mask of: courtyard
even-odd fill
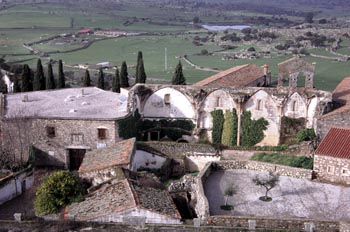
[[[252,180],[257,175],[263,172],[248,170],[242,170],[229,170],[213,172],[204,184],[204,190],[208,200],[211,215],[257,216],[266,217],[291,218],[302,218],[332,220],[350,220],[350,188],[346,187],[320,183],[302,179],[280,176],[278,185],[269,192],[269,196],[273,198],[271,202],[264,202],[258,199],[265,194],[265,188],[255,185]],[[225,203],[224,192],[228,185],[232,185],[237,189],[237,193],[228,198],[228,204],[233,205],[234,209],[230,211],[225,211],[219,207]]]

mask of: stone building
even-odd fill
[[[345,184],[350,184],[350,151],[349,147],[350,141],[350,128],[331,128],[320,144],[315,152],[314,159],[314,170],[317,174],[317,178],[328,181]]]
[[[342,80],[337,86],[332,93],[332,97],[333,101],[332,103],[333,107],[333,110],[323,115],[318,119],[317,128],[318,134],[321,139],[325,136],[332,127],[350,127],[350,90],[349,92],[350,86],[350,76]]]
[[[2,119],[1,124],[2,136],[2,142],[9,150],[16,150],[17,154],[20,154],[21,158],[26,157],[29,145],[33,144],[36,149],[36,161],[38,165],[50,166],[50,165],[67,167],[71,169],[78,169],[84,155],[87,150],[112,146],[121,139],[118,134],[118,121],[128,116],[127,103],[127,93],[120,94],[102,90],[94,87],[86,88],[71,88],[49,91],[40,91],[3,95],[1,98],[1,113]]]
[[[193,84],[193,86],[208,87],[220,87],[224,86],[229,87],[256,87],[269,86],[271,81],[271,74],[268,70],[268,65],[265,64],[263,68],[261,68],[253,64],[244,64],[246,65],[237,66],[224,71],[218,73],[203,80]]]
[[[78,221],[109,222],[123,222],[128,224],[139,225],[146,223],[177,224],[181,224],[181,217],[171,197],[168,192],[149,184],[151,180],[146,180],[134,174],[120,174],[119,178],[113,179],[103,184],[96,189],[91,191],[84,201],[78,203],[74,203],[66,208],[66,218]]]
[[[281,132],[283,125],[282,118],[300,119],[303,123],[303,127],[317,129],[317,120],[325,111],[329,104],[332,100],[329,92],[313,89],[313,73],[315,66],[304,61],[297,56],[278,65],[279,72],[278,88],[266,87],[243,87],[249,84],[236,85],[230,75],[226,76],[222,74],[218,74],[190,86],[152,85],[136,85],[130,91],[130,105],[139,112],[144,119],[158,120],[161,119],[185,119],[192,120],[196,127],[193,135],[198,139],[199,135],[206,134],[211,140],[212,122],[211,112],[217,109],[225,111],[235,109],[238,115],[238,136],[241,132],[241,116],[244,111],[250,111],[253,119],[265,118],[269,124],[265,134],[265,138],[257,145],[278,145],[283,139]],[[267,72],[256,66],[244,65],[233,68],[237,71],[230,71],[240,73],[247,69],[253,72],[248,71],[249,76],[263,77]],[[301,72],[306,76],[305,86],[301,87],[297,86],[298,79]],[[290,86],[284,86],[286,76]],[[240,145],[239,138],[236,145]]]

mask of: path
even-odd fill
[[[197,65],[191,62],[188,58],[184,56],[184,57],[181,58],[191,66],[198,70],[205,71],[214,72],[218,73],[222,71],[223,70],[212,69],[214,68],[202,67]]]

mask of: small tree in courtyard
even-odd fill
[[[258,186],[264,187],[266,191],[265,194],[265,196],[261,196],[259,199],[263,201],[270,201],[273,199],[270,197],[268,197],[268,192],[276,186],[278,186],[277,185],[279,181],[279,175],[276,173],[271,172],[273,171],[269,171],[268,175],[256,175],[253,179],[252,181]]]
[[[226,204],[228,203],[229,196],[230,197],[231,197],[235,194],[237,193],[237,189],[232,185],[231,185],[227,187],[224,192],[225,200],[225,204],[221,206],[221,209],[227,210],[231,210],[234,208],[232,207],[234,206]]]

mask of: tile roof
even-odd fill
[[[181,218],[181,217],[173,201],[168,192],[165,191],[157,188],[147,187],[139,185],[132,181],[132,185],[135,191],[135,195],[137,199],[137,203],[143,207],[144,208],[153,211],[176,218]]]
[[[344,104],[350,104],[350,77],[346,77],[337,85],[332,94],[334,95],[332,96],[334,101]]]
[[[98,189],[87,196],[84,201],[78,203],[74,203],[67,207],[67,211],[69,215],[74,215],[75,220],[82,221],[86,221],[102,217],[128,209],[137,206],[129,183],[126,178],[115,183],[111,184],[107,184]]]
[[[112,214],[121,212],[139,206],[147,210],[178,219],[182,219],[171,197],[165,190],[149,187],[142,186],[137,184],[134,181],[126,179],[116,181],[115,179],[112,183],[106,183],[96,190],[92,192],[86,197],[84,201],[78,203],[74,203],[67,207],[66,214],[74,216],[75,220],[82,221],[87,221],[103,217],[107,217]]]
[[[91,171],[104,169],[109,167],[126,165],[130,164],[133,153],[135,149],[135,137],[130,139],[121,141],[110,147],[98,149],[95,149],[91,151],[86,152],[85,156],[81,165],[79,169],[79,173],[82,173]]]
[[[315,152],[316,155],[321,155],[335,157],[337,158],[350,159],[350,128],[331,128],[325,137],[321,142],[320,144]]]
[[[193,86],[197,86],[220,87],[231,87],[229,86],[241,87],[249,85],[252,82],[264,76],[264,72],[263,68],[261,68],[253,64],[244,64],[246,65],[237,66],[221,72],[196,83],[193,84]]]
[[[128,96],[126,91],[123,90],[122,93],[116,93],[109,91],[105,91],[95,87],[85,87],[83,88],[69,88],[54,90],[50,90],[27,92],[4,95],[5,105],[5,117],[7,118],[23,116],[24,117],[46,118],[63,119],[84,119],[107,120],[113,120],[124,117],[128,114],[127,107]]]

